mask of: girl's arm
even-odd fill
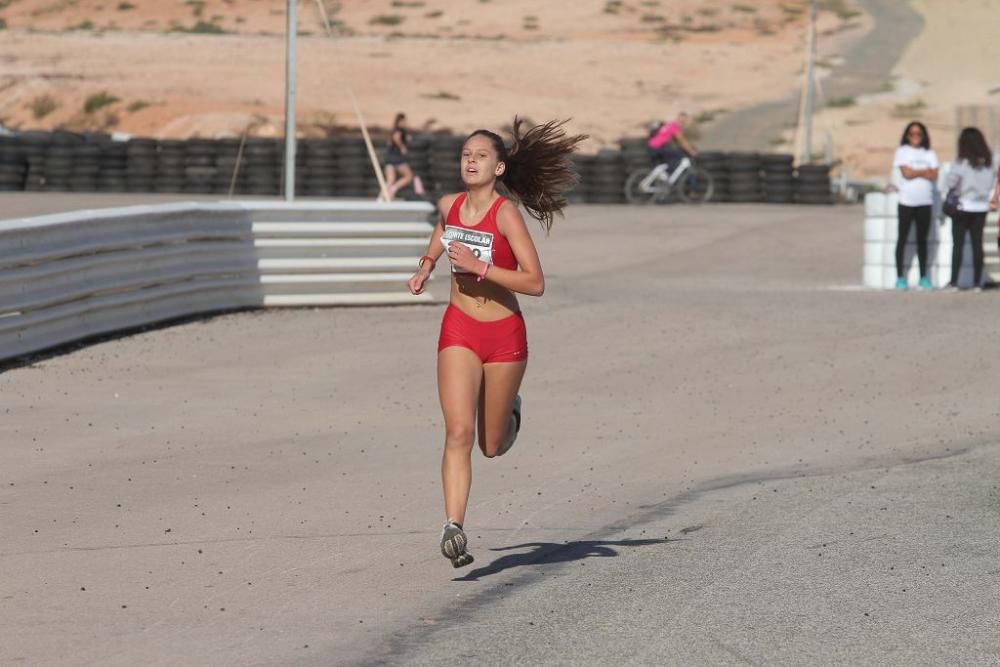
[[[899,168],[904,178],[908,179],[923,178],[934,181],[937,179],[938,172],[938,168],[918,169],[913,169],[902,164]]]
[[[419,265],[418,269],[409,280],[407,284],[412,294],[417,295],[423,292],[425,283],[429,278],[443,252],[443,246],[440,241],[444,231],[446,210],[449,210],[455,199],[456,195],[447,195],[440,198],[438,205],[438,221],[435,226],[428,244],[428,248],[425,256],[432,258],[431,263],[425,260]]]
[[[487,264],[475,257],[467,247],[459,243],[451,243],[449,247],[449,256],[453,264],[462,270],[471,272],[481,276],[486,271],[485,279],[514,292],[532,296],[542,296],[545,286],[544,277],[535,246],[520,211],[511,202],[503,202],[497,214],[498,228],[508,241],[519,266],[519,270],[510,270]]]

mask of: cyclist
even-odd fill
[[[647,142],[651,158],[655,164],[666,163],[672,172],[685,155],[693,158],[697,153],[684,136],[683,129],[688,123],[689,118],[687,112],[681,112],[674,121],[659,123]]]

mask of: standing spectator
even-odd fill
[[[671,169],[686,155],[693,158],[697,153],[684,136],[683,129],[688,123],[688,116],[687,112],[681,112],[674,121],[660,124],[647,142],[651,157],[656,164],[667,163]]]
[[[931,289],[932,285],[928,277],[928,249],[927,244],[939,162],[937,155],[930,147],[929,135],[924,124],[914,120],[906,126],[900,144],[895,153],[893,165],[893,186],[898,192],[898,236],[895,254],[897,276],[896,289],[908,290],[905,261],[905,251],[911,225],[916,221],[917,251],[920,273],[919,288]]]
[[[986,214],[990,207],[990,195],[995,183],[991,152],[981,131],[973,127],[962,129],[958,144],[958,158],[946,177],[948,189],[956,188],[959,200],[959,210],[952,220],[953,248],[951,278],[948,288],[957,289],[959,273],[962,263],[966,231],[970,232],[974,267],[973,289],[981,291],[984,260],[983,236]]]
[[[384,163],[386,181],[390,201],[395,198],[395,194],[410,184],[414,179],[414,175],[408,159],[409,134],[406,128],[406,117],[404,113],[397,113],[394,120],[393,127]]]

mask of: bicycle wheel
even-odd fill
[[[625,196],[628,203],[632,204],[645,205],[653,203],[657,196],[658,192],[654,189],[644,190],[642,187],[642,182],[649,174],[651,170],[645,169],[637,169],[628,175],[625,185]]]
[[[699,204],[709,202],[714,192],[714,185],[712,177],[710,173],[704,169],[699,167],[691,167],[682,177],[677,185],[681,198],[688,203],[697,203]]]

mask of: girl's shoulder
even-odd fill
[[[454,193],[450,194],[446,194],[440,197],[437,204],[438,210],[443,218],[447,219],[451,209],[460,196],[465,193]]]

